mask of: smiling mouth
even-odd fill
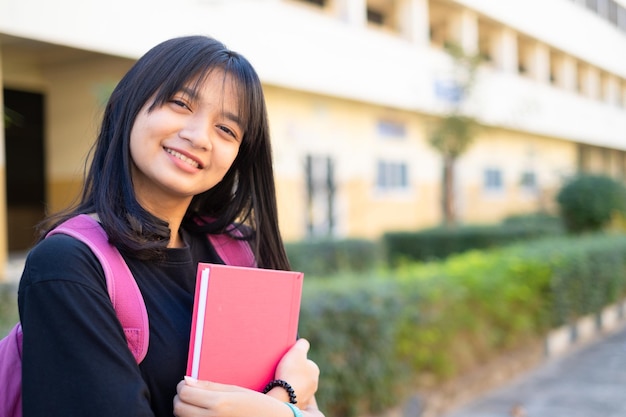
[[[174,150],[165,147],[165,151],[171,155],[191,166],[195,168],[199,169],[201,168],[200,164],[196,161]]]

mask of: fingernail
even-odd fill
[[[197,379],[190,376],[184,376],[184,379],[186,383],[194,384],[197,383]]]

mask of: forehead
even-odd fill
[[[221,105],[229,112],[237,115],[239,119],[243,121],[247,120],[247,115],[245,111],[246,105],[246,89],[234,76],[229,73],[222,70],[214,70],[203,75],[195,77],[188,81],[181,87],[179,91],[185,93],[191,99],[195,101]]]
[[[240,98],[241,92],[238,84],[231,75],[222,71],[212,71],[204,76],[192,78],[185,83],[179,88],[180,92],[187,94],[192,99],[200,100],[213,99],[219,99],[228,101],[232,103],[238,103]]]

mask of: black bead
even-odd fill
[[[295,392],[293,388],[290,384],[283,380],[271,380],[266,386],[261,393],[265,394],[275,387],[281,387],[286,390],[289,396],[290,403],[295,404],[297,403],[296,396]]]

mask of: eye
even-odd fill
[[[183,100],[174,98],[169,101],[175,105],[188,110],[191,110],[190,106],[184,101]]]
[[[233,130],[226,126],[222,125],[218,125],[218,128],[230,136],[236,139],[237,139],[237,134]]]

